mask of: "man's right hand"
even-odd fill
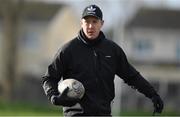
[[[52,95],[51,98],[51,103],[55,105],[67,106],[70,107],[74,105],[79,102],[79,99],[71,98],[67,96],[67,95],[69,88],[68,86],[61,94],[57,95]]]

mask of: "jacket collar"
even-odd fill
[[[89,40],[85,35],[82,29],[79,31],[78,38],[80,40],[87,45],[92,46],[94,46],[98,44],[104,39],[105,39],[105,36],[103,32],[101,30],[99,35],[96,39],[92,40]]]

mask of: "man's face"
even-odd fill
[[[88,39],[92,40],[98,37],[100,31],[102,26],[103,26],[104,21],[92,16],[88,16],[84,18],[81,20],[81,26],[85,34]]]

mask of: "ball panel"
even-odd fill
[[[58,89],[61,94],[67,86],[68,88],[69,86],[69,92],[68,90],[67,96],[74,98],[79,98],[80,100],[83,96],[85,92],[85,89],[82,83],[77,80],[73,79],[68,79],[61,81],[58,85]]]

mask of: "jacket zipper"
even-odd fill
[[[94,69],[96,76],[97,74],[97,54],[94,48],[93,47],[94,60]],[[96,83],[98,83],[98,79],[96,77],[95,81],[96,79]]]

